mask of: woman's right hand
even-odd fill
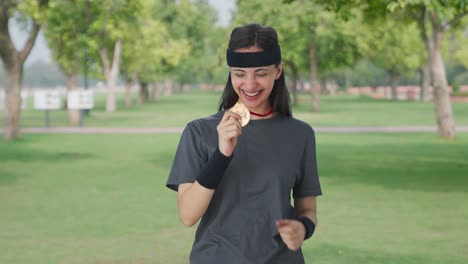
[[[222,119],[217,127],[218,135],[218,144],[220,152],[227,157],[231,156],[237,144],[238,139],[242,132],[241,120],[242,120],[241,116],[235,113],[228,111],[226,111]]]

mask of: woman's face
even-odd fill
[[[283,65],[281,64],[277,67],[274,65],[264,66],[252,68],[245,68],[231,67],[231,79],[232,85],[239,98],[240,101],[246,105],[249,110],[260,113],[267,112],[271,107],[268,99],[273,87],[274,83],[281,75]],[[248,48],[243,48],[235,50],[235,52],[258,52],[263,50],[257,47],[250,47]]]

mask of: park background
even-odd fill
[[[0,263],[187,263],[195,228],[185,228],[177,218],[176,193],[164,187],[182,129],[190,120],[215,113],[228,72],[224,57],[229,34],[233,27],[250,22],[272,25],[278,30],[295,117],[310,123],[316,131],[319,171],[324,195],[318,199],[319,226],[313,238],[304,244],[303,251],[307,263],[468,263],[468,231],[468,133],[468,34],[468,1],[325,1],[315,0],[277,1],[137,1],[111,0],[89,1],[1,1],[0,30],[0,49],[3,66],[0,70],[0,89],[5,95],[2,125],[5,140],[0,141]],[[34,109],[33,99],[36,91],[57,90],[63,97],[63,108],[49,112],[49,127],[45,127],[44,112]],[[94,108],[88,112],[67,110],[66,92],[85,88],[94,92]],[[47,43],[50,60],[40,56],[33,59],[41,42]],[[14,39],[15,50],[6,44],[5,19]],[[27,41],[35,32],[42,32],[37,43]],[[439,54],[443,65],[435,59]]]

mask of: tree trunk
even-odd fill
[[[293,105],[298,105],[298,93],[297,88],[298,72],[297,68],[293,63],[289,63],[289,65],[291,69],[291,75],[290,84],[290,88],[293,94]]]
[[[426,63],[419,68],[420,76],[420,100],[423,101],[429,101],[430,78],[430,70],[428,65]]]
[[[21,96],[22,69],[22,65],[17,64],[12,67],[6,69],[7,76],[6,77],[5,105],[4,110],[4,121],[3,125],[4,129],[4,138],[7,140],[12,140],[20,138],[20,129],[19,125],[21,110],[21,105],[22,101]]]
[[[452,139],[456,137],[455,124],[453,116],[452,107],[449,94],[447,90],[447,84],[445,68],[441,52],[441,45],[444,29],[440,24],[440,22],[435,14],[429,14],[425,8],[421,8],[421,11],[418,23],[422,39],[425,44],[428,56],[429,66],[433,91],[433,101],[435,106],[435,110],[438,129],[438,134],[442,137]],[[426,19],[428,18],[431,24],[431,30],[426,29]],[[430,31],[432,35],[428,35]]]
[[[327,85],[327,79],[325,78],[321,78],[320,81],[320,93],[323,94],[329,94],[329,92],[327,88],[328,88]]]
[[[2,3],[0,13],[0,57],[7,75],[6,77],[5,98],[5,105],[3,115],[3,121],[4,138],[7,140],[12,140],[20,138],[20,128],[19,126],[21,110],[21,86],[23,70],[23,65],[30,53],[34,45],[38,33],[40,29],[40,25],[33,20],[33,27],[23,47],[20,51],[17,51],[11,39],[8,27],[9,15],[11,15],[9,3]]]
[[[304,81],[298,78],[297,81],[298,84],[297,87],[298,92],[304,92],[304,90],[305,92]]]
[[[139,102],[140,104],[144,104],[148,102],[149,97],[149,93],[148,84],[147,82],[140,82],[139,97]]]
[[[164,85],[164,95],[171,95],[173,94],[173,90],[174,84],[173,80],[172,80],[168,78],[168,79],[165,80]]]
[[[398,86],[400,78],[400,74],[394,71],[389,71],[390,82],[392,94],[392,100],[397,101],[398,99]]]
[[[326,87],[328,87],[328,91],[331,97],[332,96],[336,96],[338,92],[339,87],[338,84],[338,83],[335,77],[331,79],[330,83],[331,84]]]
[[[175,93],[180,93],[182,86],[183,85],[179,82],[177,80],[174,84],[173,88],[174,88]]]
[[[316,56],[316,45],[315,40],[312,40],[312,41],[309,47],[309,53],[310,69],[311,91],[312,98],[311,101],[311,110],[315,112],[319,111],[320,107],[320,103],[319,98],[320,90],[318,78],[317,73],[317,68],[318,62]]]
[[[131,108],[133,104],[132,96],[132,92],[133,82],[131,79],[127,79],[126,81],[125,90],[125,104],[126,108]]]
[[[452,139],[456,137],[455,125],[449,93],[447,89],[447,84],[445,66],[442,58],[441,49],[441,44],[443,36],[442,30],[435,20],[435,18],[431,15],[432,33],[432,37],[430,38],[432,49],[428,51],[431,53],[430,70],[432,78],[432,84],[434,96],[434,101],[439,135],[445,138]]]
[[[68,112],[68,122],[69,126],[79,126],[80,122],[80,110],[78,109],[68,109],[67,114]],[[65,74],[66,82],[66,88],[67,92],[70,92],[76,89],[77,76],[77,72],[72,72],[74,73],[67,73]]]
[[[160,87],[159,83],[155,82],[153,82],[152,85],[153,88],[152,93],[152,101],[154,102],[158,102],[160,98]]]
[[[430,67],[432,78],[435,108],[438,127],[438,132],[440,136],[451,139],[455,138],[456,134],[451,102],[449,93],[447,89],[447,84],[445,68],[442,57],[440,43],[441,45],[442,32],[433,32],[434,48],[431,55],[432,59]]]
[[[186,83],[182,85],[181,91],[184,92],[188,92],[192,90],[192,85],[188,83]],[[210,91],[214,91],[215,89],[215,84],[211,83],[208,83]]]
[[[106,82],[108,91],[106,101],[106,112],[115,112],[116,108],[116,98],[115,85],[115,81],[112,77],[108,75],[106,78]]]
[[[125,101],[125,105],[127,108],[131,108],[133,105],[133,91],[132,93],[133,88],[138,81],[138,76],[135,72],[132,77],[128,77],[127,80],[126,86]]]
[[[348,90],[351,86],[351,76],[350,76],[351,74],[349,69],[346,69],[344,73],[345,81],[344,83],[345,87],[345,91],[349,91]]]
[[[119,71],[121,51],[122,51],[122,44],[120,39],[116,41],[114,48],[114,52],[112,64],[111,64],[105,48],[103,47],[100,48],[99,51],[100,56],[103,62],[105,75],[106,77],[106,82],[108,91],[106,105],[106,112],[115,112],[116,108],[116,93],[115,88]]]

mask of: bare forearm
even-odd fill
[[[295,206],[296,214],[299,216],[305,216],[307,217],[314,222],[315,225],[317,225],[317,202],[315,197],[308,197],[304,198],[295,200]]]
[[[179,194],[178,205],[180,218],[183,224],[190,227],[194,225],[203,215],[206,211],[210,203],[213,196],[215,190],[209,189],[202,186],[196,181],[184,190],[178,190],[183,192]]]

